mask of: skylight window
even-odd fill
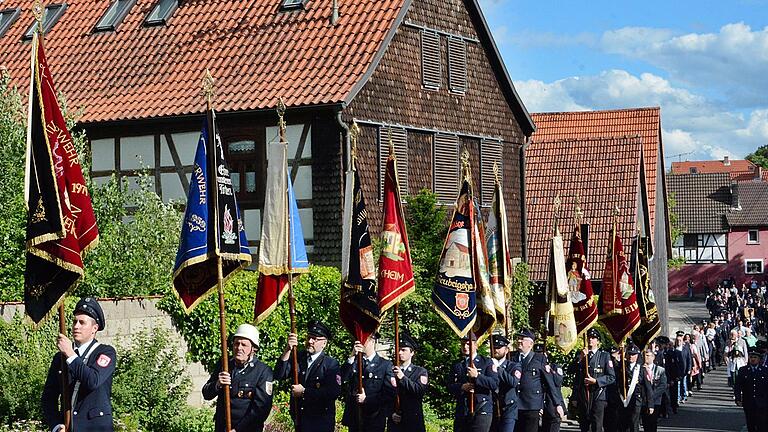
[[[168,19],[169,19],[178,6],[178,0],[159,0],[156,5],[147,17],[144,23],[148,26],[158,26],[167,24]]]
[[[287,10],[298,9],[303,8],[306,0],[282,0],[281,6],[281,10]]]
[[[98,32],[105,31],[115,31],[117,27],[125,17],[129,11],[131,7],[135,4],[135,0],[114,0],[96,26],[94,31]]]
[[[53,4],[46,6],[43,16],[43,34],[48,33],[62,15],[67,7],[66,3],[62,3],[60,4]],[[35,19],[22,38],[24,40],[31,40],[36,29],[37,25],[37,21]]]
[[[5,33],[16,20],[20,16],[20,11],[19,7],[14,9],[7,9],[0,11],[0,37],[2,37]]]

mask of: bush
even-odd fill
[[[200,408],[184,407],[179,414],[172,419],[168,425],[166,431],[169,432],[188,432],[192,431],[199,432],[212,432],[214,429],[214,410],[207,408]]]
[[[126,426],[136,425],[143,431],[161,431],[183,411],[191,386],[190,379],[184,375],[185,363],[179,356],[179,346],[171,340],[168,331],[155,328],[133,334],[129,345],[122,345],[117,348],[118,355],[117,366],[113,379],[112,400],[115,417],[121,419]],[[129,427],[125,430],[133,430]]]

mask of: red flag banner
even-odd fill
[[[603,288],[601,296],[602,312],[600,319],[611,335],[617,345],[622,343],[640,324],[640,316],[632,280],[622,242],[615,229],[613,229],[610,238],[609,251],[603,277]]]
[[[566,266],[568,270],[567,276],[570,300],[573,305],[576,324],[577,334],[580,335],[587,330],[597,321],[598,315],[598,309],[593,297],[594,295],[591,280],[591,276],[588,270],[587,266],[583,240],[582,241],[580,226],[576,224],[571,238]]]
[[[28,213],[26,243],[25,296],[25,311],[34,322],[38,323],[63,300],[67,293],[83,275],[83,255],[98,243],[98,230],[89,192],[84,179],[78,153],[60,110],[52,77],[46,61],[42,39],[35,34],[32,45],[32,76],[30,89],[25,186],[25,195]]]
[[[387,161],[384,186],[383,208],[384,212],[383,228],[381,236],[384,246],[379,259],[378,296],[379,308],[382,314],[388,309],[396,304],[415,289],[415,285],[408,239],[401,203],[396,166],[396,160],[392,152]]]

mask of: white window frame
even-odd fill
[[[748,233],[747,244],[759,244],[759,230],[755,229],[751,229],[747,231],[747,235]],[[752,240],[752,233],[756,234],[755,235],[755,240]]]
[[[763,274],[764,272],[764,266],[763,259],[745,259],[745,266],[744,268],[745,274]],[[749,264],[753,264],[751,263],[759,263],[760,265],[760,270],[756,272],[752,272],[748,271]]]

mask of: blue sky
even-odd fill
[[[742,158],[757,147],[768,143],[768,0],[712,1],[565,1],[479,0],[512,79],[529,111],[560,111],[621,108],[643,106],[661,106],[663,135],[667,166],[674,160],[718,159],[723,157]]]

